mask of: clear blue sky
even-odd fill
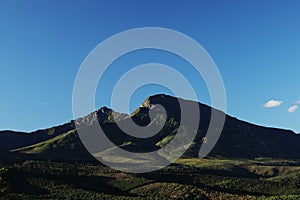
[[[295,110],[297,101],[300,100],[300,1],[267,0],[263,1],[220,1],[184,1],[178,0],[158,1],[116,1],[112,0],[102,1],[50,1],[30,0],[26,1],[0,0],[0,7],[0,112],[0,130],[7,129],[29,131],[60,124],[70,120],[72,116],[72,89],[76,74],[83,60],[92,49],[103,40],[119,32],[138,27],[153,26],[169,28],[185,33],[200,43],[209,53],[219,68],[224,80],[227,96],[228,113],[241,119],[261,125],[288,128],[300,133],[300,110]],[[97,106],[109,105],[109,95],[114,83],[121,72],[117,70],[117,66],[128,66],[150,62],[159,62],[179,68],[182,61],[172,61],[171,55],[163,54],[153,51],[139,52],[117,60],[115,71],[110,71],[117,76],[105,79],[107,94],[97,93]],[[130,108],[137,107],[146,96],[156,93],[167,92],[164,88],[147,86],[136,92],[130,103]],[[205,87],[200,80],[196,91],[201,102],[209,104],[209,97]],[[279,106],[266,109],[263,105],[273,99],[268,105]],[[288,108],[295,105],[290,111],[295,112],[288,112]]]

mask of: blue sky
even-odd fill
[[[223,78],[227,95],[227,112],[231,115],[247,121],[261,125],[285,128],[300,132],[300,109],[296,110],[300,96],[299,84],[300,66],[300,1],[271,0],[259,1],[175,1],[116,1],[112,0],[102,1],[50,1],[30,0],[26,1],[2,0],[0,4],[0,87],[1,96],[0,101],[0,130],[7,129],[29,131],[60,124],[70,120],[72,116],[72,96],[73,84],[78,70],[83,60],[96,45],[107,38],[122,31],[134,28],[152,26],[170,28],[184,33],[193,38],[206,49],[217,65]],[[120,66],[129,67],[149,62],[157,62],[167,64],[181,71],[192,79],[193,73],[182,68],[186,63],[165,53],[148,50],[150,51],[132,53],[116,61],[99,88],[103,87],[107,92],[98,92],[96,98],[97,106],[110,105],[109,96],[117,77],[121,75]],[[142,102],[144,98],[152,94],[170,91],[158,86],[146,86],[137,91],[133,96],[129,106],[131,110]],[[210,102],[205,85],[200,79],[196,86],[196,91],[200,101],[209,104]]]

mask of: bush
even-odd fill
[[[7,184],[5,180],[5,175],[7,171],[7,169],[2,167],[1,169],[0,167],[0,196],[2,196],[6,194],[8,190],[8,188]]]

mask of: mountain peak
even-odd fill
[[[103,123],[103,122],[107,120],[110,115],[112,114],[113,110],[109,108],[105,107],[102,107],[96,111],[93,112],[83,117],[76,119],[76,125],[84,126],[88,126],[93,124],[97,122]]]
[[[167,103],[168,101],[168,103],[173,102],[178,102],[178,99],[175,97],[164,94],[155,94],[157,95],[153,95],[146,98],[140,106],[140,108],[149,108],[149,109],[153,108],[154,105],[157,104],[163,105]]]
[[[115,122],[119,121],[127,117],[129,115],[125,114],[116,112],[113,110],[105,106],[103,107],[102,107],[96,111],[93,112],[83,117],[76,119],[76,122],[75,122],[77,126],[87,126],[92,125],[96,123],[100,123],[100,124],[104,123]]]
[[[107,116],[112,114],[112,112],[115,112],[113,110],[105,106],[102,107],[96,111],[97,115],[107,115]]]

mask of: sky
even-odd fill
[[[227,113],[240,119],[260,125],[294,130],[300,134],[300,88],[300,11],[300,2],[296,0],[248,0],[208,1],[156,0],[150,1],[128,0],[104,0],[100,1],[68,0],[59,1],[41,0],[0,0],[0,130],[32,131],[64,123],[72,119],[72,95],[75,78],[81,64],[86,57],[99,43],[116,34],[130,29],[144,27],[164,27],[184,33],[195,40],[203,46],[215,62],[222,76],[227,96]],[[189,63],[169,53],[153,50],[144,50],[130,53],[116,60],[99,83],[96,98],[96,107],[110,106],[110,98],[114,85],[124,72],[134,66],[145,63],[156,62],[168,65],[181,72],[191,81],[199,100],[203,103],[210,104],[210,97],[202,79],[195,79],[193,71],[189,69]],[[129,104],[130,111],[141,104],[146,97],[158,93],[173,94],[169,89],[156,85],[147,85],[134,92]]]

